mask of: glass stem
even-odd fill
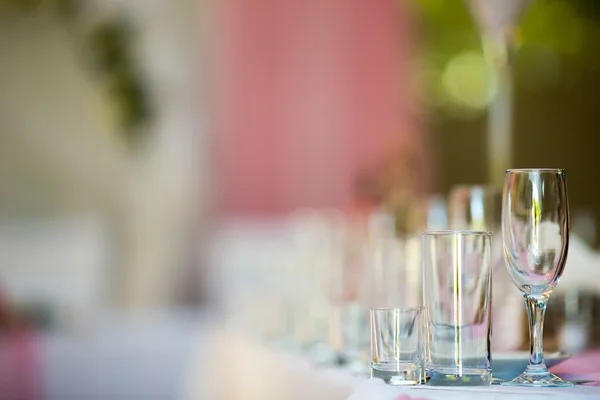
[[[543,326],[547,300],[547,298],[526,297],[529,324],[530,340],[530,349],[529,368],[542,369],[546,369],[544,362],[543,351]]]

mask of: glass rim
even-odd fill
[[[387,311],[405,313],[420,311],[421,311],[425,310],[423,306],[419,307],[411,307],[407,308],[391,307],[370,307],[370,311],[372,312],[383,311]]]
[[[493,232],[488,230],[458,230],[447,229],[443,230],[425,230],[421,232],[421,236],[493,236]]]
[[[459,189],[468,189],[470,190],[475,189],[479,189],[495,191],[500,191],[503,189],[495,185],[491,184],[479,183],[481,184],[457,184],[452,186],[450,190],[450,192],[452,192]]]
[[[514,173],[556,173],[561,174],[565,172],[565,169],[561,168],[519,168],[515,169],[507,169],[505,174]]]

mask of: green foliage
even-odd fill
[[[118,19],[104,22],[87,30],[83,37],[77,37],[78,44],[89,58],[88,66],[102,81],[106,83],[110,94],[117,105],[122,131],[125,139],[132,143],[137,139],[142,127],[149,119],[151,115],[149,102],[144,81],[141,76],[132,51],[134,32],[132,27],[125,19]],[[41,8],[51,10],[68,28],[77,25],[82,14],[82,0],[0,0],[0,4],[25,13],[34,12]]]
[[[143,83],[136,69],[131,50],[131,41],[132,35],[130,26],[121,20],[105,24],[92,31],[87,41],[92,52],[92,63],[98,72],[103,75],[108,83],[111,93],[120,106],[122,125],[132,140],[136,132],[141,131],[137,128],[149,118],[149,106]]]
[[[600,0],[539,0],[533,2],[516,27],[519,37],[519,44],[533,44],[550,48],[558,54],[586,58],[595,58],[599,55],[594,51],[599,45],[600,23]],[[478,31],[465,3],[457,0],[413,0],[422,19],[422,32],[427,50],[436,54],[440,61],[463,51],[480,47]]]
[[[600,0],[534,0],[513,30],[516,40],[514,49],[516,74],[525,73],[526,85],[553,84],[557,81],[558,68],[562,62],[568,61],[570,68],[591,69],[600,69]],[[446,101],[447,94],[441,84],[444,72],[450,63],[460,55],[472,52],[482,52],[481,35],[469,11],[466,1],[452,0],[412,0],[420,20],[421,54],[421,64],[426,66],[429,73],[428,91],[430,104],[444,108],[457,106]],[[571,70],[572,75],[578,73]]]

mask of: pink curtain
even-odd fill
[[[407,140],[416,140],[414,122],[408,110],[412,89],[407,63],[411,49],[411,32],[407,10],[401,7],[401,1],[343,0],[310,0],[296,1],[274,0],[221,0],[213,30],[211,88],[213,102],[217,171],[218,206],[223,213],[265,215],[286,213],[297,207],[343,206],[352,200],[355,180],[359,171],[376,163],[385,148]]]

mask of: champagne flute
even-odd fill
[[[570,382],[565,381],[549,372],[544,362],[542,343],[543,339],[543,322],[547,301],[563,272],[568,251],[569,233],[569,213],[565,173],[563,169],[514,169],[506,172],[503,196],[502,228],[504,255],[508,271],[512,279],[524,296],[528,315],[530,338],[530,352],[529,363],[526,369],[520,376],[504,384],[509,385],[544,387],[569,387],[574,385]]]
[[[496,93],[488,111],[487,143],[488,181],[499,188],[502,184],[502,171],[512,163],[512,151],[513,99],[513,73],[512,56],[516,49],[518,36],[515,32],[517,23],[533,0],[466,0],[468,6],[472,16],[479,27],[484,54],[488,60],[496,85]]]

